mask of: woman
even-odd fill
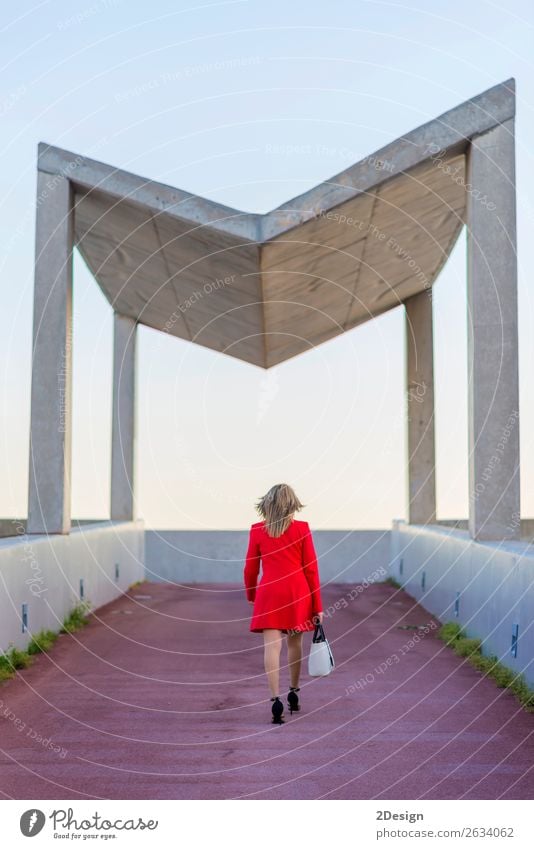
[[[298,694],[302,654],[302,638],[305,631],[313,630],[317,621],[322,622],[323,616],[317,560],[310,529],[307,522],[294,520],[294,514],[303,507],[292,488],[286,484],[276,484],[255,505],[263,520],[251,526],[244,570],[244,582],[248,601],[254,604],[249,631],[263,633],[264,645],[264,663],[271,695],[273,722],[281,724],[284,707],[279,694],[279,677],[280,657],[283,635],[287,633],[288,661],[291,684],[287,698],[291,713],[300,709]],[[261,560],[262,576],[257,585]]]

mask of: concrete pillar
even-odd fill
[[[435,453],[433,357],[432,289],[427,289],[405,300],[406,352],[406,391],[408,470],[408,514],[410,523],[419,524],[435,523],[436,517]]]
[[[27,533],[70,533],[71,472],[72,360],[72,255],[73,231],[72,191],[69,181],[59,175],[52,175],[38,171],[37,187],[32,369],[28,513]]]
[[[481,540],[517,539],[520,535],[520,492],[517,277],[514,120],[510,120],[473,139],[470,146],[467,172],[468,332],[469,500],[469,529],[472,537]]]
[[[134,319],[115,313],[114,318],[113,402],[112,421],[111,497],[111,507],[110,514],[112,520],[132,520],[134,516],[134,453],[135,431],[135,370],[136,324]]]

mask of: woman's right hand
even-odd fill
[[[322,624],[323,620],[323,615],[324,617],[323,610],[319,612],[315,613],[313,618],[315,623]]]

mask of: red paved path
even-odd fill
[[[231,798],[300,799],[534,798],[534,715],[523,710],[511,694],[499,689],[457,657],[430,631],[416,646],[402,653],[414,633],[397,626],[432,622],[431,616],[402,592],[385,585],[373,585],[349,602],[350,585],[324,587],[325,608],[343,598],[348,602],[324,622],[338,666],[327,679],[303,679],[301,694],[303,710],[278,727],[269,723],[270,705],[262,672],[261,636],[248,633],[249,607],[241,587],[214,585],[187,587],[148,582],[100,610],[85,629],[72,636],[61,636],[49,656],[39,656],[33,666],[0,687],[0,790],[5,798],[24,799],[227,799]],[[390,666],[361,689],[350,686],[388,659]],[[27,736],[28,728],[67,750],[65,757]],[[19,719],[19,725],[3,714],[6,707]]]

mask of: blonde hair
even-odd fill
[[[291,523],[294,512],[301,510],[304,506],[297,497],[293,489],[288,485],[283,483],[274,485],[266,494],[259,499],[255,506],[258,513],[264,518],[266,531],[270,537],[279,537],[285,532]]]

